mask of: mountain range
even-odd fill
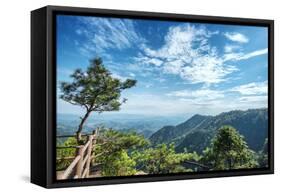
[[[86,122],[85,127],[84,125],[83,133],[90,133],[96,128],[102,126],[107,128],[111,128],[125,132],[130,131],[134,131],[145,136],[147,138],[156,131],[162,127],[166,125],[172,125],[176,124],[185,120],[186,116],[182,115],[174,116],[173,117],[169,116],[158,116],[144,115],[124,114],[120,114],[92,114]],[[57,114],[57,135],[71,135],[75,134],[78,124],[79,126],[80,120],[79,115],[67,114]]]
[[[211,140],[214,136],[219,128],[224,125],[230,125],[238,130],[241,135],[243,135],[250,149],[257,151],[261,150],[264,144],[265,140],[268,136],[268,112],[267,108],[263,108],[259,109],[250,109],[245,111],[237,110],[222,113],[218,115],[214,116],[208,116],[196,114],[186,121],[180,124],[176,125],[168,125],[163,127],[150,136],[149,138],[153,145],[161,143],[175,143],[176,151],[181,152],[185,150],[192,152],[195,151],[200,153],[210,144]]]

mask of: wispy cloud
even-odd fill
[[[245,60],[255,57],[262,55],[264,55],[268,53],[268,49],[260,49],[262,50],[257,50],[249,53],[237,52],[226,53],[223,58],[224,58],[224,61],[234,61]]]
[[[260,50],[254,51],[244,55],[239,58],[239,60],[243,60],[247,59],[261,55],[267,54],[268,53],[268,49],[262,49]]]
[[[242,110],[250,108],[256,108],[267,107],[267,82],[254,82],[252,83],[246,84],[234,87],[228,90],[218,89],[212,89],[204,88],[196,89],[178,90],[167,93],[166,96],[171,98],[173,100],[177,99],[177,103],[175,105],[179,111],[183,107],[187,107],[186,111],[191,110],[196,110],[196,112],[207,112],[213,114],[218,110],[222,111],[225,110],[241,109]]]
[[[249,39],[244,35],[240,33],[236,32],[228,32],[224,33],[225,37],[230,40],[234,42],[242,43],[246,43],[249,42]]]
[[[155,58],[153,58],[145,56],[138,56],[140,57],[135,57],[136,62],[144,64],[149,65],[161,66],[163,63],[163,61],[159,59]]]
[[[260,96],[244,96],[239,98],[239,101],[242,103],[255,103],[264,104],[264,106],[266,105],[268,98],[268,96],[267,95],[264,95]]]
[[[212,100],[225,97],[223,91],[207,89],[199,89],[197,90],[184,90],[174,91],[167,94],[167,96],[182,97],[180,98],[191,99],[200,99],[201,101]]]
[[[115,49],[120,50],[132,47],[137,45],[144,41],[144,39],[140,37],[136,31],[132,20],[124,19],[109,18],[87,17],[80,17],[79,20],[80,28],[75,32],[81,36],[84,40],[81,47],[81,51],[87,53],[85,52],[92,53],[104,53],[105,50],[110,49]]]
[[[267,94],[268,88],[268,82],[266,81],[262,82],[254,82],[238,86],[237,86],[233,88],[229,91],[238,92],[243,95],[260,95]]]
[[[228,44],[224,46],[224,49],[225,53],[231,53],[236,51],[241,48],[239,45],[234,45]]]
[[[267,107],[267,95],[259,95],[261,96],[254,95],[250,96],[238,95],[233,96],[229,92],[222,90],[205,90],[202,88],[197,90],[182,90],[171,92],[164,96],[155,95],[151,94],[133,94],[125,97],[129,99],[127,103],[123,105],[121,111],[125,113],[150,114],[164,115],[173,114],[185,114],[189,113],[194,114],[194,112],[201,114],[217,114],[223,111],[227,111],[237,109],[245,110],[251,108],[258,108]]]

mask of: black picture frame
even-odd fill
[[[237,176],[247,175],[270,174],[274,174],[274,21],[272,20],[220,17],[192,15],[164,13],[159,13],[132,11],[86,8],[51,6],[47,6],[31,12],[31,182],[38,185],[48,188],[96,185],[129,183],[174,180]],[[135,18],[160,20],[183,21],[205,23],[228,24],[239,25],[262,26],[268,27],[268,69],[268,112],[269,120],[268,124],[269,160],[269,164],[268,168],[241,170],[200,172],[184,174],[152,175],[144,175],[121,177],[107,177],[91,179],[61,180],[56,180],[55,172],[56,110],[56,33],[55,19],[56,14],[84,15],[125,18]]]

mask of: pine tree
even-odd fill
[[[145,149],[142,151],[136,151],[132,153],[132,156],[137,163],[138,164],[137,168],[149,174],[162,174],[175,173],[193,171],[183,166],[184,161],[196,161],[200,159],[200,157],[195,153],[177,153],[175,152],[175,148],[173,144],[168,145],[164,144],[158,144],[155,148],[151,148]]]
[[[210,146],[203,151],[204,155],[203,160],[206,165],[210,166],[214,170],[225,170],[234,169],[249,168],[253,168],[257,166],[257,162],[253,151],[249,149],[247,144],[244,139],[244,137],[240,135],[238,131],[234,128],[230,126],[222,126],[218,131],[215,137],[214,137]]]
[[[264,144],[262,148],[259,152],[259,156],[258,159],[259,163],[259,167],[268,167],[268,140],[266,137]]]
[[[60,98],[71,104],[76,105],[83,107],[85,111],[85,115],[82,117],[76,133],[78,142],[81,140],[81,132],[85,123],[87,119],[93,111],[96,112],[101,113],[105,111],[118,111],[122,103],[126,102],[126,98],[120,101],[121,91],[132,87],[136,85],[136,80],[128,79],[123,82],[118,79],[114,78],[109,71],[104,66],[101,58],[96,58],[91,60],[89,66],[85,72],[81,69],[76,69],[74,73],[70,76],[74,80],[71,82],[61,82],[60,87],[62,93],[60,96]]]

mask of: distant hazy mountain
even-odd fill
[[[174,142],[176,145],[176,150],[180,152],[184,150],[202,152],[204,148],[210,144],[210,141],[216,133],[217,129],[224,125],[230,125],[236,128],[245,138],[250,148],[256,151],[260,150],[263,146],[264,142],[268,135],[268,110],[265,108],[261,109],[250,109],[246,111],[240,111],[238,110],[222,113],[216,116],[211,116],[195,115],[183,123],[175,126],[165,126],[153,134],[151,135],[150,139],[153,144],[165,143],[169,143]]]
[[[122,130],[127,131],[131,130],[144,135],[147,138],[157,130],[162,127],[166,125],[173,125],[180,122],[184,121],[184,116],[177,116],[173,117],[163,116],[148,116],[144,115],[124,114],[100,114],[98,115],[94,115],[88,119],[85,126],[84,133],[90,133],[94,129],[99,126],[103,126],[107,128],[112,128],[118,130]],[[57,135],[73,135],[75,132],[79,124],[80,120],[78,115],[64,114],[58,114],[57,119]]]

